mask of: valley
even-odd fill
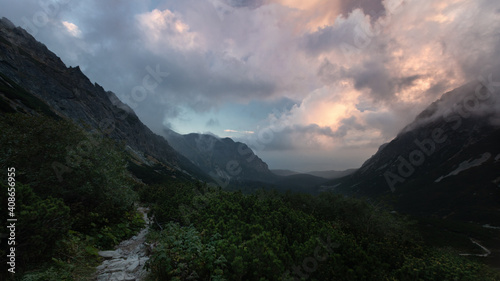
[[[53,280],[47,276],[57,276],[58,280],[120,280],[118,275],[135,281],[146,276],[152,280],[381,280],[500,280],[500,126],[496,123],[499,88],[473,81],[442,95],[357,169],[300,172],[272,169],[249,145],[231,138],[199,133],[180,134],[168,128],[159,136],[145,125],[130,106],[119,100],[117,95],[90,81],[79,67],[66,67],[59,57],[23,29],[4,18],[0,20],[0,129],[0,164],[14,166],[18,169],[20,223],[18,276],[5,275],[5,280]],[[6,247],[1,247],[0,252],[4,261]]]

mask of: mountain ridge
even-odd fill
[[[166,164],[172,171],[205,180],[211,179],[183,156],[175,151],[164,138],[153,133],[147,126],[142,123],[132,109],[120,101],[113,92],[106,91],[98,83],[93,83],[84,75],[79,67],[67,67],[59,57],[23,29],[15,26],[6,18],[1,18],[0,23],[0,73],[4,76],[3,83],[8,88],[10,84],[6,80],[10,80],[24,89],[28,95],[32,95],[41,100],[58,116],[68,118],[79,124],[100,131],[118,141],[123,141],[135,151],[150,155]],[[19,104],[19,98],[10,99],[9,104]]]
[[[358,169],[348,169],[339,171],[337,170],[326,170],[318,171],[300,172],[284,169],[271,169],[271,173],[272,172],[277,175],[282,176],[288,176],[300,174],[311,175],[327,179],[333,179],[343,177],[352,173],[356,171]]]
[[[451,217],[460,220],[488,223],[492,221],[500,221],[500,196],[499,173],[500,163],[497,158],[500,153],[498,142],[500,138],[500,127],[497,121],[498,116],[499,92],[476,81],[472,81],[447,93],[424,110],[391,141],[381,146],[375,154],[371,157],[353,174],[340,179],[336,179],[324,184],[324,189],[353,196],[366,197],[376,200],[391,198],[397,210],[426,216]]]
[[[261,181],[267,183],[275,181],[276,177],[269,169],[267,164],[260,158],[245,144],[240,142],[236,142],[229,138],[220,138],[214,135],[193,133],[182,135],[171,130],[165,129],[163,134],[172,146],[176,150],[190,160],[205,172],[213,177],[219,184],[228,185],[232,179],[238,181],[244,180]]]

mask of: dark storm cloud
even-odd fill
[[[359,123],[356,117],[352,116],[351,117],[343,119],[340,122],[340,126],[335,132],[332,136],[339,138],[345,137],[349,131],[353,130],[360,131],[364,131],[367,127]]]
[[[265,128],[257,132],[253,136],[248,136],[242,140],[250,144],[251,147],[258,150],[271,151],[278,151],[302,149],[309,147],[313,147],[320,148],[322,145],[318,139],[318,137],[327,137],[331,143],[340,141],[351,131],[363,131],[367,129],[364,125],[360,124],[356,117],[353,116],[340,120],[337,130],[333,130],[328,126],[320,126],[316,124],[309,124],[305,125],[297,124],[286,126],[279,129],[274,128]]]
[[[415,81],[416,81],[422,78],[422,76],[420,75],[410,75],[412,76],[401,77],[396,79],[395,78],[393,83],[395,88],[395,89],[400,90],[404,90],[404,89],[413,85]]]
[[[266,2],[263,0],[224,0],[224,2],[233,7],[242,7],[255,8],[260,6],[264,4]]]
[[[204,112],[216,105],[230,101],[247,100],[251,98],[265,98],[272,95],[276,87],[274,82],[257,74],[247,75],[244,62],[223,58],[220,53],[208,52],[204,53],[186,50],[176,50],[168,47],[168,37],[173,35],[167,30],[159,30],[165,41],[165,46],[151,53],[151,43],[147,39],[151,30],[144,30],[140,26],[135,15],[149,12],[146,4],[132,3],[125,5],[120,1],[89,1],[69,3],[65,8],[73,13],[74,22],[82,31],[82,39],[66,38],[57,42],[52,38],[49,47],[61,56],[66,58],[65,62],[71,65],[80,65],[86,74],[106,88],[114,90],[120,97],[130,96],[134,87],[142,84],[142,80],[147,74],[146,67],[154,68],[158,65],[161,71],[170,73],[149,96],[157,97],[153,99],[147,99],[140,103],[140,110],[147,112],[156,112],[161,111],[158,107],[165,103],[186,104],[197,111]],[[233,6],[257,6],[261,1],[234,1],[227,1]],[[54,32],[56,26],[47,26],[46,30]],[[66,15],[61,12],[58,16],[64,21]],[[219,65],[217,69],[212,68],[214,64]]]
[[[449,87],[450,86],[448,82],[444,81],[438,81],[430,86],[428,90],[426,91],[426,95],[431,96],[438,96],[444,93]]]
[[[375,60],[367,61],[362,65],[353,67],[350,69],[342,71],[342,77],[352,79],[355,88],[359,90],[368,90],[371,100],[384,102],[397,101],[394,96],[398,92],[403,91],[407,88],[413,86],[416,81],[422,78],[422,75],[415,75],[399,77],[391,73],[388,68],[390,65],[381,61]]]
[[[155,69],[168,74],[133,108],[142,120],[155,131],[160,131],[163,126],[202,131],[220,121],[221,125],[210,128],[222,134],[229,119],[233,122],[229,128],[255,131],[254,137],[258,138],[259,128],[270,128],[274,119],[281,123],[282,130],[273,131],[273,138],[265,146],[266,152],[287,150],[292,155],[307,155],[304,151],[320,147],[320,142],[336,142],[336,153],[349,145],[373,140],[366,147],[389,140],[424,108],[444,93],[468,81],[493,74],[493,81],[500,81],[499,41],[500,2],[488,0],[466,1],[405,0],[397,11],[386,5],[399,1],[365,0],[313,1],[309,2],[264,0],[203,0],[97,1],[61,0],[57,11],[50,12],[45,25],[39,27],[35,37],[62,58],[68,66],[80,65],[83,72],[106,89],[116,92],[120,99],[130,101],[136,87],[141,87],[149,69]],[[23,25],[23,20],[33,21],[33,16],[48,9],[42,3],[54,3],[55,0],[0,0],[0,16],[6,16],[17,25]],[[275,105],[280,114],[253,101],[271,101],[281,99],[293,99],[293,106]],[[243,110],[227,110],[236,104],[255,113],[251,122]],[[77,25],[79,33],[72,34],[64,23]],[[346,44],[355,52],[349,57],[342,51]],[[334,155],[318,148],[319,154]],[[276,119],[267,118],[271,112]],[[329,107],[338,111],[333,114]]]
[[[334,26],[330,25],[325,27],[318,28],[318,30],[312,33],[306,33],[302,39],[302,45],[306,52],[313,56],[316,56],[322,53],[331,51],[339,47],[343,43],[352,41],[352,36],[357,25],[357,23],[353,21],[350,21],[345,23],[340,26]]]
[[[355,9],[360,9],[366,14],[372,16],[372,21],[376,20],[380,17],[385,15],[385,8],[381,0],[341,0],[340,3],[341,9],[341,13],[346,16]]]
[[[391,76],[386,67],[386,65],[379,61],[367,61],[361,66],[356,66],[346,71],[343,75],[344,77],[352,79],[354,82],[354,87],[359,90],[368,89],[372,98],[374,99],[383,101],[391,99],[394,97],[393,86],[391,82]]]
[[[333,64],[326,58],[325,58],[319,67],[317,72],[318,76],[322,82],[326,85],[332,84],[333,83],[338,80],[339,76],[339,66],[335,64]]]
[[[337,23],[319,28],[313,32],[305,34],[302,39],[302,46],[309,54],[314,56],[337,49],[346,44],[357,46],[361,45],[360,41],[370,40],[370,37],[367,37],[367,31],[361,28],[360,23],[366,15],[370,16],[372,26],[378,18],[385,16],[385,11],[384,7],[380,1],[363,0],[353,1],[346,0],[340,2],[342,19]],[[354,14],[351,13],[358,8],[362,11]]]

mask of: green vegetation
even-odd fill
[[[43,116],[34,117],[21,114],[9,114],[0,117],[0,167],[15,167],[16,193],[16,204],[15,215],[18,220],[16,227],[16,278],[20,280],[78,280],[85,276],[91,276],[98,262],[97,249],[110,248],[118,242],[135,234],[143,225],[143,220],[135,211],[134,205],[137,201],[137,196],[132,188],[134,183],[126,169],[126,160],[123,147],[97,133],[86,132],[69,121],[57,120]],[[7,173],[4,172],[0,184],[3,191],[7,190]],[[1,261],[5,264],[7,246],[0,248]],[[7,192],[2,192],[0,196],[3,205],[7,205]],[[4,222],[7,218],[7,212],[2,212],[1,217]],[[0,232],[8,233],[4,223]]]
[[[136,164],[126,155],[124,147],[96,132],[87,132],[68,121],[41,116],[33,117],[20,114],[9,114],[0,117],[0,166],[16,168],[17,259],[15,280],[91,280],[99,261],[98,249],[107,249],[134,234],[144,223],[134,209],[136,202],[148,203],[153,222],[148,241],[154,247],[146,266],[150,273],[149,280],[434,280],[500,280],[500,276],[481,263],[460,256],[452,250],[428,247],[419,233],[421,226],[401,215],[389,213],[379,206],[372,205],[364,201],[327,193],[314,196],[305,194],[258,190],[250,194],[234,191],[227,191],[198,182],[192,182],[165,174],[161,166],[147,167]],[[0,183],[3,190],[8,189],[5,172]],[[147,184],[140,184],[131,178],[132,173]],[[0,250],[1,260],[6,258],[5,246]],[[5,205],[7,195],[4,191],[0,196]],[[2,212],[1,219],[6,221],[8,213]],[[5,223],[0,232],[7,233]]]
[[[150,280],[378,280],[498,280],[499,276],[482,264],[463,258],[448,250],[427,248],[419,234],[415,224],[404,217],[386,212],[363,201],[326,193],[315,196],[301,194],[261,191],[248,195],[237,192],[229,192],[196,184],[176,183],[148,186],[141,192],[143,200],[150,203],[155,220],[156,231],[150,232],[150,242],[157,245],[147,265],[151,272]]]

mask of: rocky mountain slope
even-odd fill
[[[130,107],[120,101],[113,92],[106,91],[99,85],[90,81],[82,72],[79,67],[68,67],[44,45],[36,40],[22,28],[16,27],[7,19],[3,18],[0,22],[0,98],[2,102],[0,108],[1,112],[22,112],[30,114],[42,113],[58,118],[69,118],[89,130],[96,130],[126,144],[133,162],[130,169],[137,175],[142,175],[144,180],[153,181],[157,178],[163,178],[166,174],[176,177],[187,177],[215,183],[222,187],[227,187],[235,189],[251,186],[251,190],[258,188],[278,188],[283,190],[310,187],[324,181],[312,176],[295,181],[273,174],[265,163],[246,145],[228,138],[219,138],[210,135],[196,134],[181,135],[167,130],[163,136],[155,135],[147,126],[142,123]],[[154,169],[145,170],[137,166],[145,165]]]
[[[283,191],[288,190],[316,194],[318,189],[315,187],[327,181],[326,178],[309,174],[292,174],[278,175],[274,173],[269,169],[267,164],[260,158],[245,144],[240,142],[236,142],[229,138],[219,138],[215,136],[207,134],[198,134],[194,133],[181,135],[170,130],[165,130],[164,135],[172,146],[213,178],[220,186],[232,189],[241,189],[245,191],[250,191],[261,188],[272,189]]]
[[[229,138],[219,138],[215,136],[206,134],[198,134],[194,133],[182,135],[170,130],[165,130],[164,135],[172,146],[172,147],[190,160],[208,174],[220,181],[240,181],[249,180],[265,182],[273,182],[278,178],[269,169],[267,164],[252,151],[246,144],[239,142],[235,142]]]
[[[343,178],[331,181],[323,186],[324,189],[356,196],[366,196],[370,198],[390,198],[398,210],[420,215],[431,215],[443,218],[448,218],[485,223],[500,222],[500,145],[500,109],[500,100],[498,88],[476,82],[471,82],[444,95],[416,117],[414,121],[401,131],[395,139],[379,148],[378,152],[369,159],[353,174]]]
[[[123,141],[138,158],[150,164],[161,162],[172,174],[183,175],[209,181],[208,176],[183,156],[176,152],[164,138],[155,134],[139,120],[134,111],[118,100],[114,93],[105,90],[99,85],[90,81],[81,71],[78,67],[68,67],[53,53],[24,30],[14,26],[8,19],[4,18],[0,21],[0,96],[2,104],[1,111],[8,112],[18,111],[32,113],[39,111],[74,120],[75,122],[92,130],[98,130],[118,141]]]

